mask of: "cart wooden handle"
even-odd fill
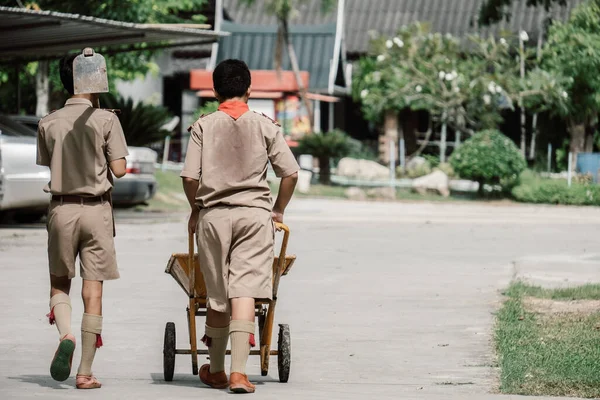
[[[279,256],[278,260],[279,264],[276,270],[273,285],[273,299],[277,298],[278,287],[281,276],[285,268],[286,258],[286,253],[290,234],[290,230],[288,226],[282,223],[276,223],[275,226],[278,231],[283,231],[284,233]]]
[[[194,237],[195,239],[194,233],[189,232],[188,240],[189,248],[188,261],[188,265],[190,277],[189,282],[189,296],[194,299],[195,296],[195,267],[194,256],[195,250]]]

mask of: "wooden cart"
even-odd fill
[[[207,355],[209,350],[198,350],[196,323],[196,316],[206,316],[206,289],[204,280],[199,267],[198,257],[195,253],[194,235],[189,235],[189,253],[177,253],[172,255],[165,271],[173,277],[189,297],[189,304],[186,310],[190,342],[190,349],[178,349],[176,345],[176,336],[175,325],[172,321],[167,323],[165,329],[163,354],[164,380],[173,381],[176,355],[191,355],[193,375],[198,375],[198,354]],[[283,231],[283,238],[279,256],[274,257],[273,268],[273,291],[272,300],[256,300],[256,316],[258,320],[260,350],[251,350],[250,355],[261,355],[261,376],[267,376],[269,367],[269,356],[277,354],[278,360],[279,382],[288,382],[291,363],[291,340],[289,326],[285,324],[280,324],[277,350],[271,350],[271,343],[276,303],[279,283],[281,276],[287,275],[295,262],[296,256],[286,254],[290,231],[285,224],[276,224],[277,231]]]

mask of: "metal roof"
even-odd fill
[[[460,37],[477,32],[477,21],[481,5],[484,0],[345,0],[344,15],[345,44],[347,51],[351,56],[367,53],[370,39],[373,33],[389,36],[396,34],[400,27],[419,21],[430,23],[432,32],[449,33]],[[481,32],[485,34],[492,32],[509,31],[515,33],[522,29],[527,30],[532,41],[537,39],[545,12],[543,7],[528,7],[525,0],[518,0],[512,5],[510,11],[512,18],[510,22],[502,22],[490,28],[485,28]],[[255,5],[249,8],[242,0],[223,0],[226,15],[237,23],[265,25],[276,25],[277,20],[266,11],[266,0],[256,0]],[[308,0],[300,4],[298,14],[291,22],[292,24],[309,25],[335,23],[336,19],[335,10],[324,14],[321,9],[321,0]],[[567,7],[554,6],[549,14],[553,19],[566,20],[574,7],[580,4],[585,0],[572,0]]]
[[[18,8],[0,7],[0,31],[2,39],[0,43],[0,61],[25,61],[59,57],[72,50],[88,47],[102,47],[107,52],[120,52],[134,49],[136,44],[145,43],[158,48],[214,42],[218,37],[228,35],[225,33],[179,26],[138,24],[49,11],[38,11]]]
[[[251,70],[274,70],[274,56],[277,37],[277,28],[274,26],[238,24],[223,21],[221,28],[232,35],[220,39],[217,57],[217,62],[230,58],[243,59],[248,65]],[[309,90],[321,92],[327,90],[329,85],[331,62],[334,58],[336,26],[332,23],[324,25],[302,26],[290,26],[291,37],[301,70],[309,72],[310,76]],[[291,71],[287,49],[284,49],[282,69]]]

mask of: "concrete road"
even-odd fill
[[[261,378],[257,358],[250,358],[249,373],[258,383],[257,399],[508,399],[517,397],[495,395],[498,386],[492,340],[493,312],[499,307],[500,293],[513,277],[512,259],[538,255],[576,255],[599,252],[597,239],[600,209],[464,204],[357,203],[340,201],[296,200],[291,207],[287,221],[293,231],[290,251],[298,255],[298,261],[289,276],[282,278],[276,323],[290,323],[292,335],[292,372],[289,384],[278,384],[276,359],[272,359],[270,377]],[[163,272],[171,252],[186,252],[185,216],[119,213],[117,247],[122,279],[105,284],[103,348],[99,350],[93,370],[105,387],[85,394],[88,399],[174,399],[225,398],[228,393],[204,388],[192,374],[189,357],[178,356],[174,382],[163,382],[162,351],[164,326],[167,321],[176,322],[179,347],[187,347],[186,296],[174,280]],[[48,282],[45,250],[46,234],[43,226],[10,226],[0,228],[0,399],[78,399],[84,395],[74,389],[74,377],[63,383],[52,382],[47,371],[57,343],[56,328],[47,324]],[[83,309],[78,295],[82,282],[77,278],[73,288],[73,330],[78,333]],[[75,370],[80,352],[75,353]]]

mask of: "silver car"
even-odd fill
[[[36,132],[16,122],[5,116],[0,115],[0,214],[4,214],[18,212],[18,219],[22,221],[32,221],[40,218],[45,212],[48,206],[50,196],[42,190],[51,178],[49,168],[36,165]]]
[[[127,147],[130,153],[127,157],[127,174],[121,179],[115,180],[113,192],[113,204],[118,205],[129,206],[143,203],[149,200],[155,195],[157,188],[157,182],[154,175],[157,158],[157,153],[149,148],[139,147]],[[35,116],[25,115],[12,115],[10,119],[29,128],[35,137],[38,123],[40,118]]]

